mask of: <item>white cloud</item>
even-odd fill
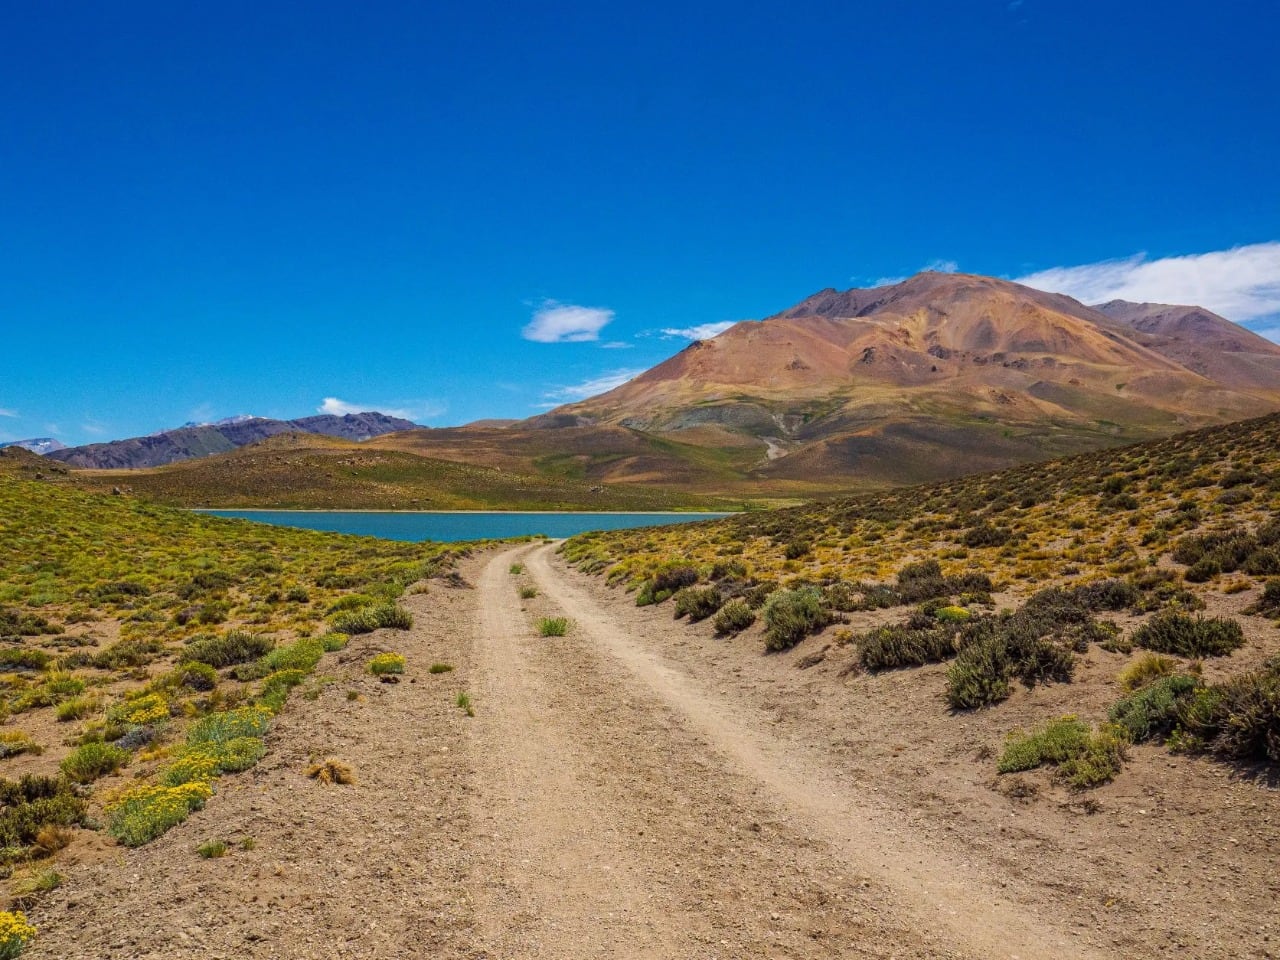
[[[559,403],[578,401],[612,390],[644,372],[644,368],[633,368],[614,371],[575,385],[560,387],[543,394],[547,399]]]
[[[949,259],[934,259],[923,265],[917,272],[930,271],[945,273],[955,273],[959,271],[959,265],[957,261]],[[896,285],[910,279],[909,275],[901,276],[882,276],[870,283],[871,288]],[[852,282],[859,283],[863,282],[862,278],[854,277]]]
[[[1063,293],[1089,304],[1120,300],[1202,306],[1237,322],[1280,314],[1280,240],[1219,251],[1149,260],[1144,252],[1127,258],[1070,267],[1055,267],[1018,278],[1017,282],[1049,292]]]
[[[923,270],[946,273],[954,273],[958,272],[959,266],[957,261],[948,259],[935,259],[924,266]]]
[[[546,343],[598,341],[600,330],[614,318],[614,310],[566,304],[547,299],[534,313],[530,323],[523,328],[522,335],[527,340]]]
[[[626,341],[611,341],[599,344],[601,349],[630,349],[634,347],[634,344]]]
[[[106,427],[97,421],[88,421],[80,424],[82,432],[95,436],[103,436],[108,432]]]
[[[671,337],[677,337],[692,340],[706,340],[711,339],[735,325],[739,321],[724,321],[720,322],[706,323],[685,328],[662,328],[662,334]]]
[[[362,413],[377,412],[390,416],[415,421],[441,416],[448,408],[445,404],[434,401],[426,401],[407,408],[370,404],[353,403],[334,397],[326,397],[317,409],[319,413],[340,416]]]
[[[0,408],[0,416],[12,418],[16,418],[19,416],[17,412],[13,410],[4,408]]]

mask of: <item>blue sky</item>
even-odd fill
[[[1037,281],[1088,297],[1120,290],[1134,299],[1197,299],[1280,339],[1279,18],[1268,2],[997,2],[532,4],[518,3],[124,3],[9,4],[0,38],[0,311],[0,440],[52,434],[74,444],[244,413],[289,417],[353,408],[400,410],[429,425],[528,415],[655,363],[718,323],[766,316],[823,287],[865,285],[932,265]]]

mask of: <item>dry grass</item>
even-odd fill
[[[331,757],[308,766],[306,773],[307,777],[324,784],[354,785],[356,781],[355,774],[349,764],[337,758]]]

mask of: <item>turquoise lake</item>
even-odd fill
[[[720,513],[545,513],[477,512],[471,513],[251,510],[202,510],[206,514],[314,530],[369,536],[392,540],[453,542],[467,540],[504,538],[538,534],[560,538],[594,530],[610,530],[715,519],[727,515]]]

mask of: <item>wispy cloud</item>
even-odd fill
[[[682,338],[690,340],[706,340],[711,339],[735,325],[739,321],[722,321],[701,324],[683,328],[663,328],[662,332],[665,336]]]
[[[16,418],[20,415],[16,411],[6,408],[0,408],[0,416],[12,418]]]
[[[927,262],[916,271],[931,271],[945,273],[955,273],[959,271],[959,265],[956,260],[938,258]],[[895,285],[909,279],[910,275],[885,276],[875,279],[869,286],[876,287]],[[862,282],[860,278],[852,278],[856,282]]]
[[[1045,291],[1063,293],[1090,304],[1116,299],[1202,306],[1238,323],[1280,314],[1280,240],[1218,251],[1150,260],[1144,252],[1126,258],[1076,266],[1050,268],[1018,278],[1017,282]]]
[[[530,322],[523,328],[522,335],[527,340],[546,343],[598,341],[600,332],[614,317],[614,311],[609,309],[566,304],[553,300],[545,300],[534,313]]]
[[[582,400],[614,389],[644,372],[644,368],[633,368],[616,370],[574,385],[558,387],[543,394],[546,400],[552,401],[551,405]]]
[[[625,341],[610,341],[599,344],[601,349],[630,349],[634,347],[633,343]]]
[[[106,426],[97,421],[92,420],[81,423],[80,427],[83,432],[92,436],[102,436],[107,434],[108,430]]]
[[[334,397],[326,397],[317,409],[319,413],[340,416],[362,413],[376,412],[391,416],[409,420],[418,421],[440,416],[447,410],[447,404],[435,401],[426,401],[405,407],[357,403],[350,402]]]

